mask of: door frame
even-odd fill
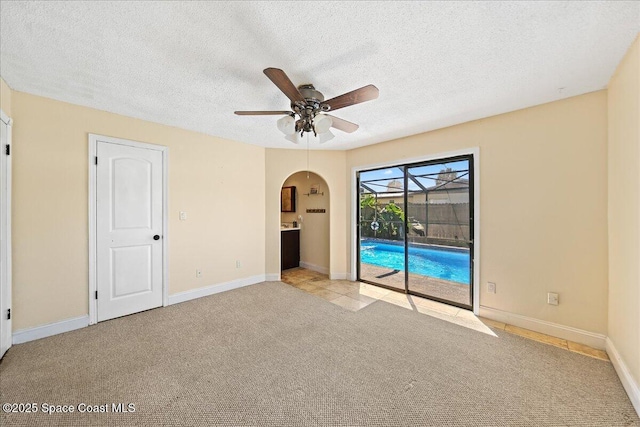
[[[162,306],[168,306],[168,280],[169,276],[168,261],[168,243],[169,239],[168,228],[168,147],[159,145],[94,134],[88,134],[89,193],[88,213],[89,217],[89,285],[88,289],[89,311],[89,325],[97,324],[97,301],[94,296],[97,288],[97,177],[95,160],[97,155],[97,142],[104,142],[138,148],[151,149],[162,152],[163,174],[162,192],[163,196],[162,211],[162,231],[163,235],[162,242],[163,255],[162,260]]]
[[[358,252],[359,224],[358,211],[359,197],[357,172],[388,167],[401,166],[406,164],[433,161],[470,154],[473,158],[473,180],[474,184],[473,193],[473,296],[472,306],[474,315],[479,315],[480,301],[480,202],[480,147],[473,147],[454,151],[435,153],[417,157],[396,159],[394,160],[351,167],[351,211],[350,266],[350,280],[357,281],[359,256]]]
[[[4,274],[0,278],[0,292],[4,292],[3,296],[8,300],[8,308],[12,309],[12,271],[11,214],[12,210],[11,206],[12,174],[11,170],[12,144],[12,127],[13,121],[4,111],[0,110],[0,120],[7,125],[7,140],[5,144],[9,147],[9,154],[5,151],[7,147],[1,147],[3,152],[0,161],[3,165],[2,172],[6,186],[0,188],[0,203],[4,220],[0,227],[2,227],[5,237],[2,249],[2,263],[5,268]],[[2,340],[8,342],[7,348],[10,348],[13,343],[12,318],[7,319],[7,313],[0,313],[2,320],[0,327],[6,328],[7,332],[6,336],[2,333]]]

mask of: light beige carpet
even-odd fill
[[[640,425],[639,420],[610,363],[549,346],[500,331],[493,337],[379,301],[355,313],[281,283],[265,283],[101,323],[96,326],[12,347],[0,364],[0,403],[29,402],[61,405],[134,403],[135,413],[0,414],[1,426],[71,425],[210,426],[543,426],[621,426]]]

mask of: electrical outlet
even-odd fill
[[[236,260],[236,268],[241,268],[241,262],[240,260]]]
[[[496,284],[492,282],[488,282],[487,285],[488,292],[491,293],[495,294],[496,292]]]
[[[180,211],[179,214],[179,218],[181,221],[185,221],[187,218],[187,213],[183,211]]]
[[[201,278],[202,276],[202,271],[200,269],[196,269],[196,278]]]
[[[552,292],[548,293],[548,297],[547,300],[548,304],[553,305],[558,305],[559,303],[559,295],[556,293],[550,293]]]

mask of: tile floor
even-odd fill
[[[471,305],[470,299],[469,286],[451,281],[434,278],[411,273],[409,275],[409,282],[412,290],[422,294],[434,296],[445,300],[457,302],[464,305]],[[365,280],[382,284],[394,288],[404,290],[405,278],[405,274],[403,271],[393,270],[361,262],[360,267],[360,277]]]
[[[591,357],[608,361],[607,352],[577,343],[488,319],[475,316],[472,312],[452,306],[436,302],[431,300],[409,295],[364,283],[344,280],[329,280],[327,275],[303,268],[294,268],[281,272],[281,281],[351,311],[357,311],[378,300],[393,304],[408,309],[495,336],[491,328],[500,330]]]

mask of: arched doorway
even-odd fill
[[[330,273],[330,199],[328,185],[322,177],[312,172],[302,171],[290,175],[281,186],[285,191],[281,193],[281,197],[285,194],[285,203],[284,210],[281,202],[280,224],[281,228],[281,269],[289,268],[296,263],[287,262],[292,250],[291,245],[295,245],[295,234],[299,233],[299,261],[298,266],[326,274]],[[290,192],[294,197],[289,196]],[[291,233],[286,235],[282,233]]]

